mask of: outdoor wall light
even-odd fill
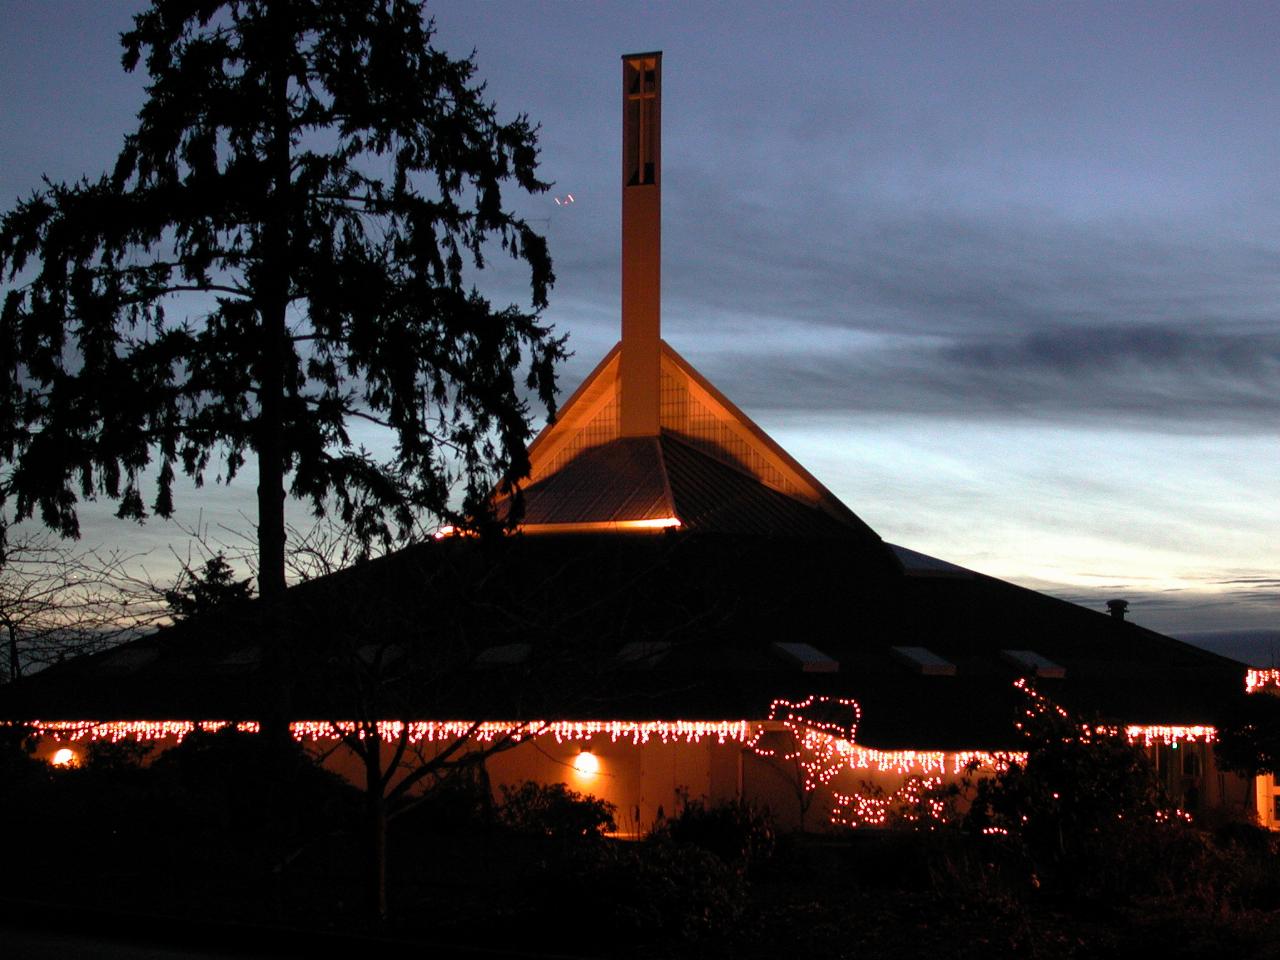
[[[593,776],[598,773],[600,764],[598,759],[589,749],[585,749],[578,753],[573,762],[573,766],[576,772],[582,776]]]
[[[76,762],[76,753],[71,749],[63,747],[57,750],[52,756],[50,762],[53,766],[60,767],[66,767],[73,766]]]

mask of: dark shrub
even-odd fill
[[[503,789],[496,820],[510,833],[504,843],[508,876],[523,875],[518,885],[524,909],[539,917],[573,903],[579,934],[589,942],[611,943],[692,940],[726,933],[743,912],[747,888],[738,868],[728,866],[719,856],[693,842],[676,842],[664,832],[640,843],[608,839],[606,832],[615,829],[614,807],[605,801],[575,792],[560,784],[544,785],[528,782]],[[725,847],[730,851],[741,849],[737,840]],[[716,831],[702,831],[709,838]]]
[[[497,811],[499,822],[515,832],[543,836],[558,840],[599,840],[609,831],[616,829],[613,805],[589,795],[580,794],[559,783],[544,785],[527,780],[516,788],[502,786],[502,801]]]
[[[116,741],[105,739],[90,742],[86,752],[85,767],[92,771],[103,773],[113,773],[140,768],[152,749],[150,744],[126,738]]]
[[[1171,827],[1174,817],[1142,749],[1130,744],[1121,731],[1109,732],[1070,716],[1036,691],[1028,689],[1029,705],[1022,726],[1029,750],[1025,763],[1014,764],[992,778],[980,780],[964,824],[972,833],[990,836],[996,844],[1020,851],[1030,866],[1032,879],[1079,893],[1099,883],[1100,858],[1131,838],[1139,847],[1153,837],[1145,828]]]
[[[203,833],[214,843],[284,855],[311,837],[350,822],[359,809],[359,793],[338,775],[326,771],[297,743],[279,744],[262,735],[240,733],[228,728],[216,733],[194,733],[153,761],[148,771],[155,786],[183,804],[169,825],[182,832]]]
[[[963,823],[973,843],[987,842],[989,862],[1001,865],[1005,878],[1024,872],[1026,889],[1041,887],[1098,903],[1121,904],[1155,900],[1216,914],[1235,909],[1271,908],[1280,902],[1280,876],[1277,845],[1267,834],[1244,823],[1220,822],[1216,830],[1204,829],[1171,805],[1163,795],[1143,751],[1129,743],[1123,734],[1081,722],[1031,690],[1031,700],[1023,728],[1028,737],[1028,760],[977,784],[975,799]]]
[[[51,776],[50,766],[34,757],[36,740],[25,727],[18,725],[0,725],[0,804],[23,804],[29,792],[38,790],[49,783]]]
[[[638,843],[619,842],[607,845],[598,856],[580,860],[564,890],[585,916],[593,917],[598,927],[598,936],[612,941],[697,940],[725,935],[745,911],[748,888],[741,874],[710,852],[693,845],[674,843],[662,837]]]
[[[676,843],[696,846],[717,856],[726,864],[741,870],[768,859],[774,851],[776,835],[773,819],[768,813],[743,800],[733,800],[709,806],[700,799],[690,799],[686,793],[681,793],[682,807],[678,815],[661,823],[653,833]]]
[[[433,836],[445,834],[466,834],[492,827],[496,816],[496,809],[492,798],[490,785],[482,764],[457,767],[448,771],[437,780],[427,784],[421,795],[414,798],[409,808],[395,818],[398,829]]]

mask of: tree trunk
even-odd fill
[[[292,40],[287,0],[279,0],[268,7],[276,51],[269,79],[270,119],[272,135],[268,156],[272,182],[258,254],[260,271],[254,279],[258,301],[260,340],[258,362],[259,409],[255,432],[258,467],[258,580],[264,618],[263,634],[269,639],[263,652],[264,680],[263,733],[284,748],[288,748],[291,659],[291,631],[280,605],[285,593],[285,497],[284,398],[287,339],[286,315],[289,299],[290,136],[288,55]]]
[[[259,587],[261,597],[268,605],[277,602],[285,592],[285,555],[283,415],[283,380],[284,368],[283,341],[285,334],[285,303],[265,303],[262,308],[259,417],[257,429],[258,485],[257,493],[258,519]]]
[[[259,411],[257,427],[259,584],[261,597],[269,604],[279,599],[285,591],[285,556],[284,487],[285,459],[283,428],[287,332],[286,317],[290,290],[289,227],[291,199],[290,128],[288,93],[288,53],[292,47],[287,1],[277,0],[269,6],[278,53],[271,64],[270,86],[272,137],[268,158],[272,183],[260,254],[261,274],[257,279],[261,338],[259,362]]]
[[[363,752],[366,770],[366,796],[367,860],[366,895],[368,920],[376,928],[384,924],[387,918],[387,821],[382,779],[381,741],[375,725],[370,740],[365,740]]]

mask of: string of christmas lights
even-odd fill
[[[627,742],[639,746],[652,741],[698,743],[704,740],[746,743],[756,735],[756,724],[746,720],[706,721],[495,721],[478,723],[471,721],[379,721],[373,726],[352,721],[307,721],[290,723],[291,735],[299,742],[335,741],[351,735],[361,739],[375,734],[390,743],[406,736],[410,743],[452,741],[466,737],[483,743],[505,738],[517,741],[550,735],[559,743],[589,740],[597,736],[609,738],[611,742]],[[118,741],[128,738],[144,741],[172,739],[179,743],[193,732],[215,733],[232,725],[231,721],[106,721],[84,720],[52,721],[35,720],[26,725],[33,733],[59,741]],[[260,725],[252,720],[233,724],[239,732],[260,733]]]
[[[87,720],[55,721],[35,720],[26,725],[32,732],[42,737],[49,737],[59,742],[96,741],[108,741],[113,743],[128,739],[144,742],[173,739],[178,743],[194,732],[215,733],[233,725],[230,721],[112,721],[104,722]],[[252,720],[234,723],[236,730],[243,733],[259,733],[260,725]]]
[[[864,771],[933,777],[949,773],[956,775],[981,769],[1003,771],[1011,764],[1025,761],[1026,754],[1017,752],[882,750],[860,746],[855,742],[857,725],[861,718],[861,707],[851,699],[812,696],[798,703],[780,699],[771,704],[768,721],[781,724],[791,733],[794,750],[782,751],[762,745],[761,740],[768,727],[763,725],[755,739],[748,744],[758,755],[797,763],[804,776],[804,789],[810,792],[829,783],[843,770]],[[845,725],[812,716],[813,712],[828,713],[847,711],[851,721]]]
[[[1191,725],[1131,724],[1123,727],[1123,732],[1129,743],[1149,747],[1157,744],[1170,745],[1185,743],[1214,743],[1218,737],[1216,728],[1209,725]],[[1051,712],[1065,720],[1072,719],[1066,710],[1037,691],[1024,679],[1017,680],[1014,685],[1028,696],[1029,702],[1023,714],[1029,719],[1039,712]],[[1081,723],[1079,728],[1081,737],[1087,742],[1095,736],[1117,736],[1121,731],[1121,727],[1110,725],[1090,725]],[[1016,722],[1015,727],[1020,730],[1025,727],[1021,722]]]
[[[1217,739],[1217,727],[1170,727],[1156,722],[1145,726],[1134,724],[1124,728],[1125,739],[1132,744],[1141,744],[1146,747],[1161,744],[1167,746],[1178,744],[1210,744]],[[1115,732],[1113,728],[1106,732]]]
[[[1251,669],[1246,671],[1246,693],[1252,693],[1264,690],[1274,690],[1280,693],[1280,669]]]
[[[745,743],[754,735],[753,724],[747,720],[717,721],[656,720],[652,721],[493,721],[478,723],[471,721],[379,721],[376,726],[378,736],[388,742],[395,742],[406,736],[410,743],[452,741],[466,737],[481,742],[508,739],[515,741],[550,736],[559,743],[589,740],[597,736],[607,737],[613,742],[628,741],[634,745],[643,745],[654,739],[667,743],[679,741],[694,743],[713,738],[721,744],[732,741]],[[372,734],[371,727],[351,721],[301,721],[290,724],[294,739],[305,742],[330,741],[353,735],[362,739]]]
[[[1130,744],[1141,744],[1147,747],[1157,744],[1170,745],[1182,743],[1214,743],[1217,738],[1217,729],[1212,726],[1129,725],[1124,728],[1125,735]]]
[[[841,770],[840,757],[850,767],[903,774],[919,771],[925,776],[911,776],[898,790],[887,796],[874,788],[859,794],[834,793],[835,804],[830,817],[832,824],[850,827],[883,826],[894,813],[911,822],[926,819],[943,820],[946,804],[928,792],[940,786],[949,764],[951,773],[974,772],[986,767],[998,773],[1027,760],[1027,753],[990,753],[971,751],[951,753],[906,751],[888,752],[869,750],[853,742],[860,711],[851,701],[833,701],[812,697],[799,704],[777,701],[770,717],[780,719],[794,733],[797,750],[782,757],[797,761],[805,774],[805,790],[827,783]],[[1216,728],[1206,725],[1128,725],[1122,731],[1129,743],[1145,746],[1213,742],[1218,738]],[[832,725],[803,720],[804,711],[815,706],[828,707],[831,702],[853,709],[854,723],[842,732]],[[1070,722],[1069,712],[1034,689],[1025,678],[1014,684],[1030,698],[1024,714],[1028,719],[1046,711]],[[1122,729],[1114,726],[1080,724],[1080,734],[1087,742],[1096,736],[1118,736]],[[1180,809],[1156,813],[1157,821],[1180,819],[1191,822],[1191,815]],[[1250,671],[1249,683],[1271,682],[1280,687],[1280,669],[1264,679],[1253,676],[1265,671]],[[990,827],[984,833],[1008,835],[1004,828]],[[798,725],[807,722],[813,729],[802,733]],[[833,737],[835,742],[823,742],[822,737]],[[1014,726],[1023,730],[1024,724],[1018,721]],[[759,750],[767,756],[774,752]]]
[[[940,798],[930,794],[942,785],[942,777],[911,777],[896,791],[890,795],[834,793],[835,804],[831,816],[831,823],[852,828],[884,826],[896,810],[905,822],[916,823],[926,819],[941,822],[945,819],[946,805]]]
[[[893,810],[924,811],[907,817],[925,815],[936,806],[941,817],[942,803],[925,799],[925,792],[941,783],[943,777],[987,770],[998,773],[1026,760],[1025,752],[882,750],[857,745],[855,738],[862,708],[853,699],[812,696],[797,703],[780,698],[771,704],[767,722],[740,720],[706,721],[669,720],[635,721],[379,721],[375,724],[352,721],[296,721],[290,725],[292,737],[299,742],[333,742],[344,738],[377,736],[387,742],[432,743],[470,739],[487,744],[503,738],[516,742],[552,736],[557,743],[584,742],[598,737],[639,746],[652,742],[696,744],[710,738],[719,743],[740,742],[762,757],[777,757],[796,764],[808,793],[828,784],[843,771],[882,773],[910,777],[903,786],[889,796],[836,793],[831,819],[834,824],[865,826],[882,825]],[[260,733],[260,724],[252,721],[145,721],[34,721],[27,725],[34,733],[60,741],[118,741],[128,738],[148,742],[171,739],[178,743],[195,731],[214,733],[232,726],[243,733]],[[1122,729],[1129,742],[1151,745],[1215,741],[1217,731],[1211,726],[1129,725]],[[1015,685],[1029,696],[1026,716],[1048,710],[1067,720],[1068,713],[1021,679]],[[764,744],[766,734],[782,730],[790,734],[791,749],[781,751]],[[1120,728],[1081,725],[1081,736],[1116,736]],[[1267,671],[1276,677],[1263,679],[1280,684],[1280,671]],[[843,724],[831,718],[843,714]]]
[[[1178,725],[1128,725],[1123,728],[1123,734],[1130,744],[1148,747],[1155,745],[1174,746],[1186,743],[1199,743],[1210,744],[1217,740],[1217,727],[1205,725],[1182,726]],[[1122,732],[1120,727],[1108,725],[1097,725],[1091,728],[1086,725],[1082,728],[1086,742],[1093,736],[1114,737]]]

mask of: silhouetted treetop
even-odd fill
[[[504,186],[538,193],[536,129],[523,114],[503,123],[475,79],[476,63],[435,50],[419,4],[402,0],[156,1],[122,37],[124,68],[147,70],[146,103],[110,174],[70,185],[47,182],[0,221],[0,273],[9,287],[0,316],[0,362],[8,376],[0,394],[0,501],[70,537],[78,533],[77,503],[102,495],[118,501],[120,517],[170,516],[176,472],[230,481],[253,453],[258,467],[258,529],[262,594],[282,591],[285,489],[320,513],[333,508],[364,542],[389,544],[406,533],[421,510],[448,517],[483,516],[487,492],[526,473],[531,412],[523,390],[554,410],[555,365],[564,355],[563,341],[538,316],[554,278],[545,241],[504,203]],[[469,283],[492,246],[525,263],[531,307],[495,306]],[[354,420],[374,424],[394,438],[391,454],[376,457],[350,428]],[[155,471],[155,494],[144,499],[141,480]]]

